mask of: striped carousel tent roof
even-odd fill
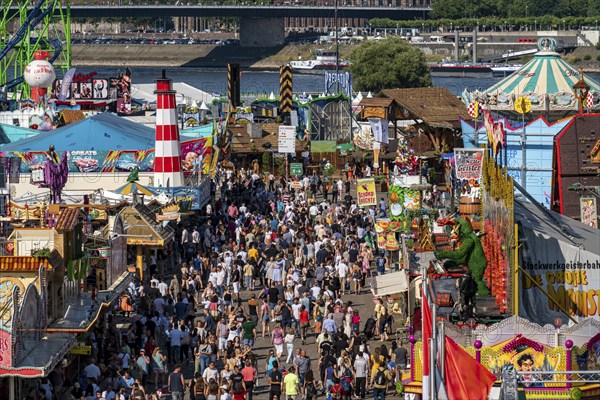
[[[534,93],[550,95],[560,93],[573,93],[572,87],[579,79],[579,72],[561,58],[559,54],[553,51],[541,51],[536,53],[532,60],[515,72],[486,90],[486,94],[502,93],[511,94],[518,96],[524,93]],[[600,86],[597,82],[584,75],[584,80],[590,87],[590,91],[600,92]]]

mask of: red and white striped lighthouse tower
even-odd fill
[[[184,184],[182,169],[182,165],[178,124],[176,105],[176,93],[172,87],[172,81],[166,77],[164,69],[162,77],[156,80],[156,89],[154,93],[157,95],[156,118],[155,152],[154,171],[154,186],[171,187],[183,186]]]

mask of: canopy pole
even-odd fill
[[[142,245],[137,245],[136,250],[136,268],[138,271],[140,279],[143,283],[143,249]]]
[[[9,379],[9,400],[16,400],[15,387],[15,378],[14,376],[10,376]]]

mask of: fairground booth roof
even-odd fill
[[[364,109],[371,108],[383,108],[392,109],[392,113],[385,119],[394,120],[421,120],[425,124],[432,128],[439,128],[456,129],[460,128],[460,122],[459,117],[470,121],[471,117],[468,114],[464,104],[455,96],[445,88],[439,87],[426,87],[422,88],[383,89],[378,97],[372,98],[363,98],[358,105]]]
[[[582,73],[564,61],[556,51],[556,40],[549,38],[543,38],[538,41],[539,52],[534,55],[533,59],[524,65],[518,70],[484,91],[475,91],[463,95],[465,102],[479,101],[480,105],[496,110],[515,111],[515,101],[521,97],[527,97],[531,102],[531,112],[571,111],[578,110],[579,104],[572,87],[578,82]],[[600,84],[583,74],[583,79],[589,87],[589,94],[584,101],[585,108],[589,110],[600,109]]]

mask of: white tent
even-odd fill
[[[359,92],[352,102],[352,106],[358,106],[360,102],[363,98],[362,94],[363,93]]]

